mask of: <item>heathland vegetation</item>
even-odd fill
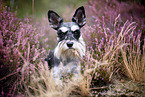
[[[39,19],[33,17],[36,16],[35,12],[37,11],[33,5],[31,9],[35,9],[34,14],[32,11],[32,17],[29,15],[25,15],[22,19],[20,14],[19,16],[19,6],[17,9],[9,7],[5,1],[1,0],[0,3],[0,59],[0,95],[3,97],[7,96],[30,97],[69,97],[73,96],[77,97],[90,96],[122,96],[131,96],[142,97],[145,93],[145,26],[145,6],[136,0],[132,1],[134,2],[122,0],[88,0],[85,4],[84,2],[86,1],[82,0],[81,4],[83,1],[86,12],[87,20],[87,24],[81,31],[85,40],[87,46],[87,50],[86,55],[81,61],[81,65],[82,73],[78,79],[69,79],[69,75],[63,78],[64,83],[60,85],[54,83],[52,75],[52,71],[50,71],[48,65],[44,60],[47,56],[50,50],[55,48],[56,42],[56,34],[54,30],[50,28],[46,15],[39,16]],[[65,8],[61,14],[65,21],[70,20],[73,14],[73,10],[81,5],[75,5],[75,0],[74,0],[73,4],[68,6],[64,6]],[[32,5],[36,1],[32,0]]]

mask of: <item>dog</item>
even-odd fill
[[[58,77],[60,78],[66,74],[71,74],[76,75],[80,73],[80,70],[81,68],[79,64],[79,57],[83,58],[83,56],[85,56],[86,49],[86,45],[82,36],[81,33],[80,29],[86,24],[86,18],[85,11],[83,6],[82,6],[77,9],[76,9],[75,13],[72,18],[72,22],[63,22],[63,19],[55,12],[51,10],[48,11],[48,18],[50,26],[51,27],[57,31],[57,40],[58,42],[56,48],[52,51],[50,51],[48,56],[46,59],[47,62],[50,69],[53,69],[53,73],[54,77]]]

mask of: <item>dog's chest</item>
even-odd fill
[[[60,64],[61,62],[64,66],[71,65],[77,65],[79,62],[78,58],[76,57],[72,59],[72,58],[68,56],[69,57],[62,58],[64,59],[60,58]]]
[[[67,58],[66,60],[61,60],[61,58],[58,66],[54,66],[54,75],[55,77],[60,76],[61,77],[67,74],[79,74],[80,69],[79,62],[78,60],[74,58],[75,59],[71,59]]]

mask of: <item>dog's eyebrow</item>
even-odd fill
[[[71,31],[75,31],[80,29],[79,26],[75,25],[74,24],[71,28]]]
[[[67,27],[62,27],[58,29],[65,33],[66,32],[69,30]]]

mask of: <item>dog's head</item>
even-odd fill
[[[86,51],[85,42],[83,40],[80,30],[86,23],[86,19],[84,7],[82,7],[84,6],[80,7],[76,10],[74,16],[73,14],[72,22],[68,22],[64,23],[62,18],[55,12],[51,10],[48,11],[48,19],[51,27],[55,29],[56,31],[57,29],[57,38],[58,42],[57,46],[54,51],[54,55],[59,59],[64,57],[67,58],[73,58],[75,56],[73,52],[76,51],[78,52],[81,57],[85,55],[85,49]]]

